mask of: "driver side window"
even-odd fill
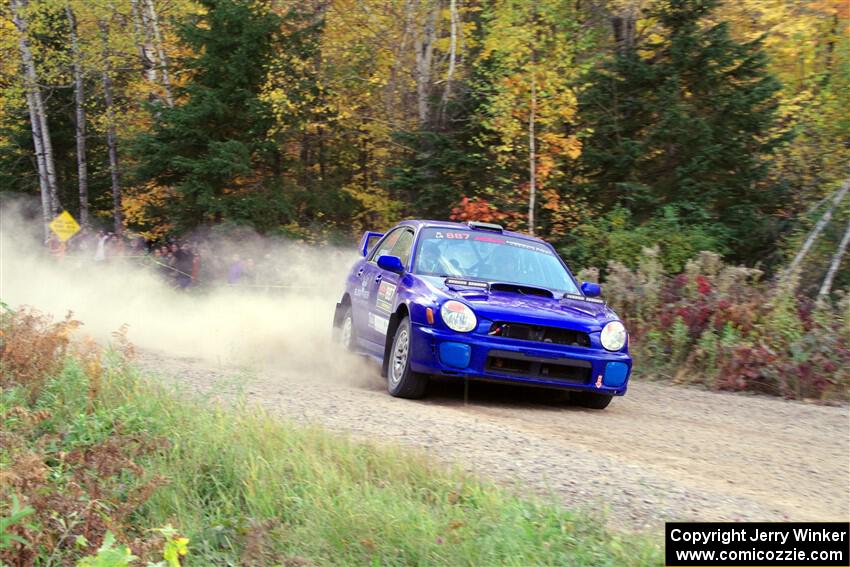
[[[368,262],[376,263],[378,258],[383,255],[392,255],[392,251],[405,229],[396,229],[388,234],[375,248],[370,257]]]
[[[408,230],[403,230],[401,235],[396,242],[391,251],[390,254],[399,257],[406,268],[410,259],[414,236],[412,232]]]

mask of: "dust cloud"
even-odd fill
[[[345,276],[356,257],[354,249],[314,246],[242,233],[238,239],[207,235],[205,243],[228,259],[235,254],[264,263],[275,263],[283,279],[276,288],[219,285],[182,291],[172,288],[155,270],[124,259],[95,263],[92,249],[60,259],[52,258],[41,244],[41,226],[28,201],[4,199],[0,206],[0,299],[11,307],[30,306],[59,319],[72,310],[74,318],[83,322],[82,332],[106,343],[112,332],[127,324],[129,340],[139,349],[166,356],[200,359],[223,366],[283,371],[286,375],[363,383],[364,375],[376,372],[359,359],[344,352],[331,339],[332,314],[343,289]]]

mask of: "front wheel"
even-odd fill
[[[412,332],[410,319],[406,316],[397,327],[390,352],[390,358],[388,362],[388,391],[392,396],[413,399],[420,398],[424,395],[428,381],[427,376],[413,371],[410,364]]]
[[[591,409],[601,410],[606,408],[611,402],[614,396],[610,395],[592,392],[571,392],[570,399],[577,405]]]

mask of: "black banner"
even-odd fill
[[[787,523],[754,522],[748,523],[706,523],[668,522],[665,531],[665,562],[668,567],[697,567],[708,566],[753,567],[795,566],[806,567],[850,567],[850,524],[841,522]]]

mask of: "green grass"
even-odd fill
[[[436,465],[425,456],[396,447],[364,444],[312,427],[305,428],[270,415],[259,408],[238,403],[230,407],[216,406],[140,375],[137,370],[119,365],[105,373],[93,408],[87,407],[85,373],[71,360],[59,376],[47,384],[36,405],[54,413],[47,428],[60,433],[68,445],[95,443],[114,432],[167,438],[168,445],[140,457],[146,479],[158,476],[168,479],[128,519],[135,534],[171,523],[191,541],[184,565],[589,565],[662,565],[660,546],[647,537],[606,530],[601,520],[533,499],[522,499],[505,490],[459,472]]]

